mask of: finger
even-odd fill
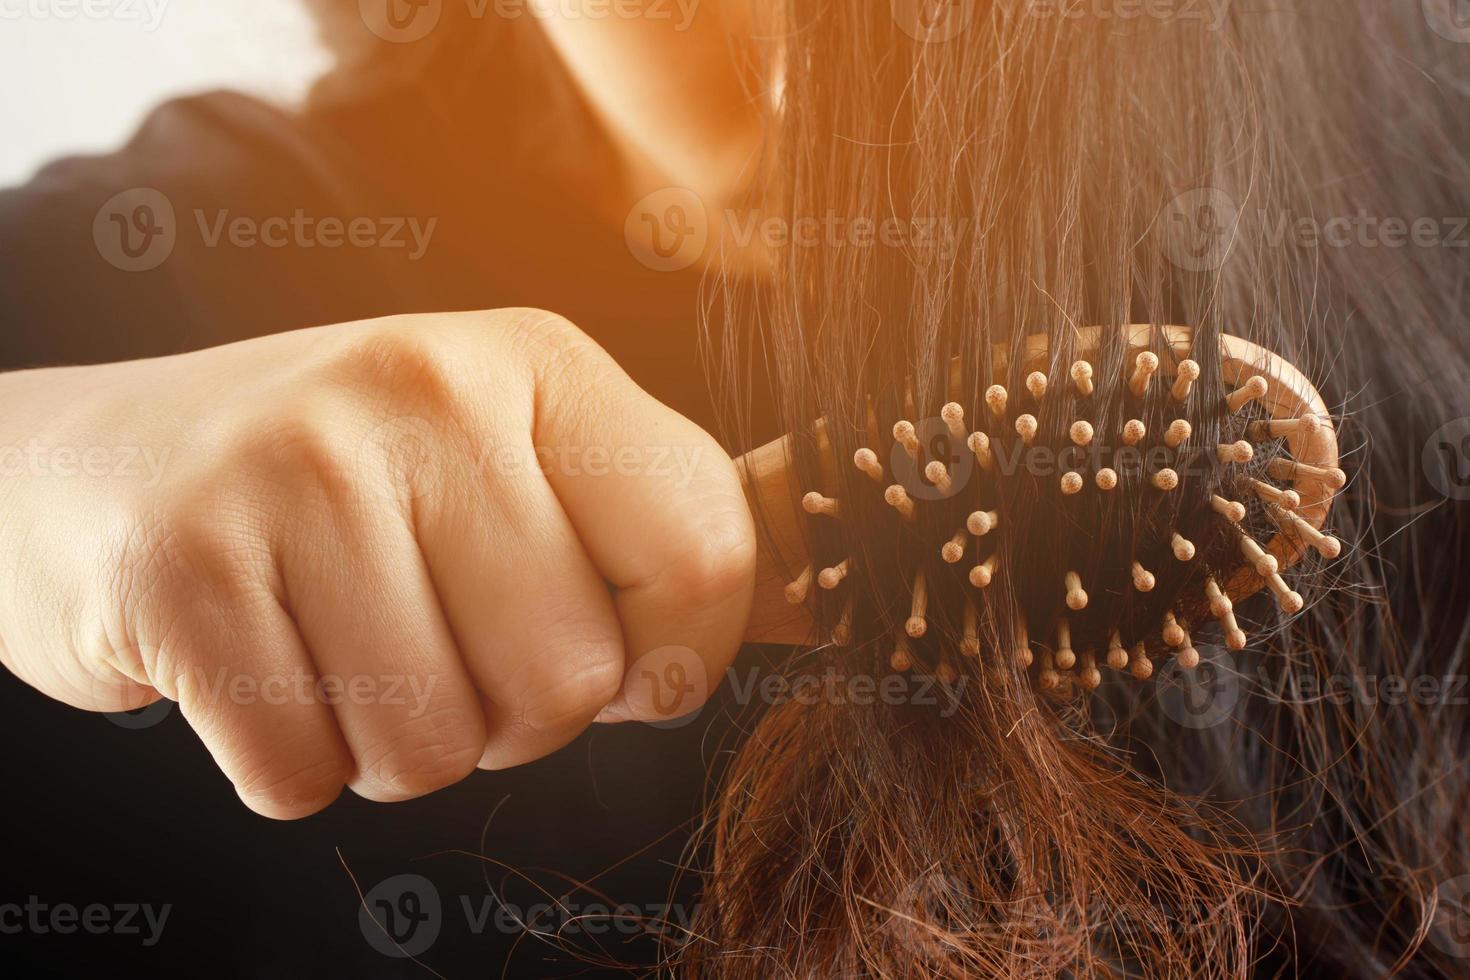
[[[485,455],[480,466],[455,470],[437,490],[419,496],[419,537],[430,572],[469,673],[487,703],[487,741],[480,767],[501,769],[545,756],[573,740],[618,692],[622,682],[624,658],[619,624],[607,586],[589,559],[554,494],[534,466],[531,448],[522,426],[519,443]]]
[[[753,525],[741,486],[730,459],[706,432],[641,391],[607,354],[580,333],[553,323],[539,359],[533,439],[547,461],[547,479],[596,567],[615,590],[614,603],[621,621],[628,663],[672,649],[689,651],[702,669],[693,703],[703,701],[739,648],[753,590],[755,542]],[[630,674],[606,718],[664,719],[669,709],[658,694]]]
[[[156,588],[171,599],[166,612],[155,613],[140,627],[138,648],[146,654],[148,685],[179,703],[182,715],[196,731],[245,804],[259,814],[276,819],[295,819],[319,811],[337,798],[353,766],[330,709],[315,696],[315,674],[295,626],[275,598],[265,577],[241,577],[237,564],[214,549],[191,550],[187,543],[174,543]]]
[[[315,510],[312,530],[297,532],[292,539],[310,544],[287,552],[282,574],[290,604],[355,765],[348,786],[364,798],[384,802],[410,799],[458,782],[475,769],[485,738],[483,709],[453,643],[405,516],[387,500],[355,499]],[[378,488],[370,478],[360,488],[369,497]]]

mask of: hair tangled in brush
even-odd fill
[[[961,3],[959,32],[917,41],[904,24],[904,4],[790,2],[767,11],[773,115],[758,207],[789,225],[830,215],[932,229],[894,245],[792,242],[767,257],[760,286],[728,275],[713,290],[710,342],[734,443],[754,446],[750,405],[770,397],[779,431],[793,431],[803,487],[820,486],[813,419],[822,419],[841,459],[860,445],[870,393],[896,407],[908,385],[916,405],[938,411],[955,357],[972,385],[991,376],[991,349],[1039,332],[1051,338],[1050,383],[1065,383],[1072,339],[1081,325],[1190,323],[1202,339],[1233,333],[1280,353],[1317,382],[1342,420],[1355,481],[1333,512],[1348,553],[1299,577],[1308,610],[1289,620],[1262,595],[1240,611],[1259,628],[1248,650],[1213,654],[1215,680],[1242,693],[1223,723],[1192,730],[1162,715],[1152,686],[1106,684],[1096,698],[1045,698],[1013,657],[954,658],[967,682],[944,713],[919,704],[779,704],[761,717],[733,762],[711,823],[712,862],[701,921],[669,962],[691,975],[714,977],[1112,976],[1227,977],[1330,969],[1337,976],[1434,975],[1449,962],[1436,889],[1466,871],[1467,713],[1448,702],[1401,705],[1303,696],[1304,678],[1453,675],[1464,670],[1470,583],[1458,570],[1467,509],[1433,492],[1418,450],[1443,421],[1468,413],[1464,255],[1445,248],[1320,247],[1295,233],[1302,223],[1363,214],[1406,218],[1470,214],[1463,53],[1433,29],[1427,6],[1317,0],[1219,11],[1220,22],[1161,15],[1118,20],[1026,2]],[[906,548],[879,504],[812,527],[811,550],[859,562],[851,646],[804,650],[792,667],[888,674],[892,629],[907,613]],[[1078,526],[1050,521],[1046,496],[1008,500],[1015,567],[1087,549]],[[998,583],[984,623],[983,651],[1008,649],[1034,597]],[[1218,345],[1196,343],[1203,384],[1219,377]],[[837,496],[856,499],[863,473],[845,467]],[[940,629],[929,643],[961,643],[954,629]],[[1098,373],[1126,371],[1116,349]],[[1043,439],[1066,439],[1060,416]]]

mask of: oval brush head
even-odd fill
[[[1345,485],[1333,424],[1318,392],[1296,367],[1270,352],[1234,336],[1219,336],[1218,378],[1207,384],[1192,354],[1193,331],[1185,327],[1122,327],[1122,371],[1105,371],[1106,347],[1119,340],[1095,326],[1077,331],[1066,365],[1050,355],[1046,336],[1028,337],[1016,355],[997,345],[990,360],[995,379],[1022,378],[1020,386],[962,392],[957,361],[949,383],[954,398],[923,419],[907,396],[896,420],[883,419],[871,398],[858,449],[839,453],[823,422],[814,427],[821,486],[798,486],[791,435],[757,449],[738,461],[764,533],[748,641],[803,644],[827,632],[836,645],[846,645],[858,630],[891,629],[893,670],[933,665],[941,677],[955,675],[953,656],[1013,656],[1045,688],[1099,685],[1101,664],[1147,679],[1157,657],[1172,656],[1183,669],[1199,663],[1190,635],[1213,621],[1229,646],[1240,650],[1248,640],[1235,615],[1235,603],[1267,587],[1288,615],[1304,604],[1282,575],[1310,548],[1332,559],[1342,546],[1322,531],[1335,492]],[[865,536],[894,545],[891,553],[838,554],[841,536],[825,533],[820,522],[861,521]],[[982,650],[989,604],[1003,602],[1019,613],[1017,634]]]

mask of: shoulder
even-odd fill
[[[369,204],[391,180],[360,164],[360,148],[341,135],[333,118],[311,118],[242,94],[220,91],[170,101],[155,108],[125,144],[110,153],[62,158],[43,166],[27,183],[0,192],[0,316],[10,339],[3,366],[124,359],[219,343],[329,318],[335,312],[309,292],[284,287],[283,277],[304,253],[296,248],[240,247],[227,236],[234,221],[261,224],[271,218],[373,211]],[[316,249],[300,268],[302,276],[342,274],[346,255]],[[362,277],[361,296],[373,296],[373,277]],[[352,110],[371,115],[372,106]]]

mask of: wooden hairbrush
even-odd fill
[[[1028,336],[1015,358],[1006,344],[991,349],[992,385],[962,393],[958,360],[950,373],[951,401],[925,420],[906,396],[891,423],[868,400],[867,425],[839,440],[820,421],[812,431],[821,486],[796,486],[792,435],[762,446],[737,461],[763,530],[748,642],[849,644],[855,634],[891,636],[890,666],[899,671],[929,664],[953,676],[955,657],[1014,656],[1027,668],[1039,653],[1038,683],[1097,687],[1100,662],[1143,679],[1153,674],[1155,658],[1172,656],[1183,669],[1199,662],[1190,635],[1214,622],[1231,649],[1248,643],[1234,606],[1266,588],[1288,615],[1304,604],[1282,575],[1310,549],[1334,559],[1342,546],[1323,530],[1335,493],[1345,485],[1334,426],[1320,395],[1300,370],[1279,356],[1235,336],[1219,335],[1218,379],[1205,385],[1189,327],[1133,325],[1116,337],[1095,326],[1076,331],[1065,363],[1051,356],[1046,335]],[[1018,635],[984,647],[987,603],[1005,601],[1021,611]],[[865,534],[886,544],[877,554],[841,554],[842,539],[822,523],[861,519]],[[1048,455],[1057,461],[1051,473],[1035,462]],[[1205,431],[1221,435],[1208,446],[1197,444]],[[1002,385],[1005,379],[1025,379],[1012,391]]]

